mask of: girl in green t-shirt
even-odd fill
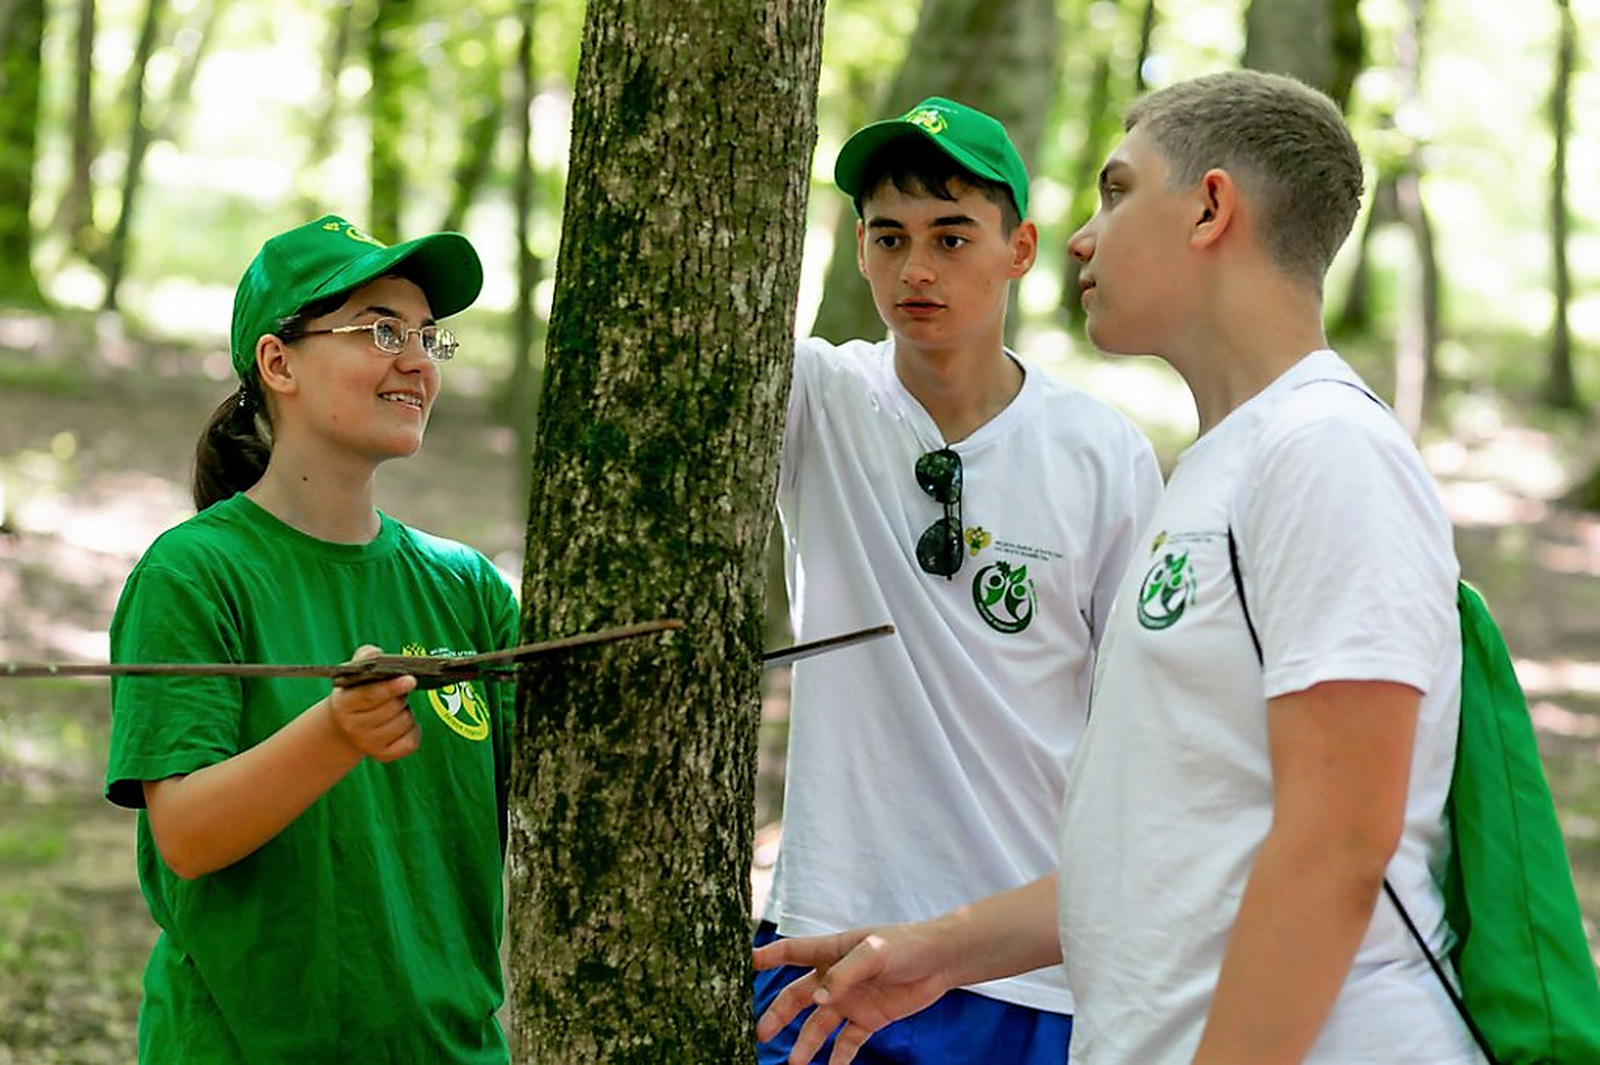
[[[137,810],[140,884],[161,932],[146,971],[139,1031],[140,1062],[502,1062],[508,1053],[495,1013],[504,998],[499,955],[510,689],[473,681],[422,691],[411,676],[340,688],[312,678],[115,678],[107,797]],[[435,321],[467,307],[481,290],[481,263],[464,236],[443,232],[389,247],[331,215],[269,239],[239,282],[233,313],[232,356],[240,387],[213,414],[196,452],[196,515],[160,536],[129,576],[111,626],[115,661],[327,662],[387,649],[409,654],[469,654],[513,644],[518,615],[509,584],[479,552],[404,526],[374,508],[373,479],[381,463],[417,452],[455,339]]]

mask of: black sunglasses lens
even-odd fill
[[[945,517],[929,526],[920,536],[916,549],[916,556],[920,567],[929,574],[948,577],[960,570],[962,563],[962,547],[960,526],[953,518]]]
[[[948,505],[960,501],[962,489],[962,462],[959,454],[952,449],[944,448],[921,455],[916,462],[914,470],[917,481],[922,490],[940,503]]]

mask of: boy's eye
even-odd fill
[[[899,247],[902,238],[896,234],[886,234],[879,234],[875,239],[875,243],[881,248],[888,250],[893,250]]]
[[[948,250],[954,250],[959,248],[969,241],[963,236],[955,234],[946,234],[939,237],[941,245]]]

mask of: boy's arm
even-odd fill
[[[151,833],[164,862],[179,876],[190,880],[233,864],[270,841],[367,756],[388,762],[415,752],[421,735],[405,701],[416,684],[415,677],[404,676],[348,688],[336,688],[329,696],[308,708],[268,739],[225,760],[187,774],[143,783]]]
[[[1388,863],[1400,839],[1420,693],[1415,688],[1392,682],[1336,681],[1272,699],[1267,708],[1274,795],[1273,821],[1250,872],[1194,1065],[1287,1065],[1304,1060],[1333,1006],[1368,927]]]
[[[1013,975],[1062,961],[1056,921],[1057,876],[1053,873],[1014,890],[991,896],[931,920],[820,936],[782,939],[754,951],[754,968],[769,969],[787,965],[809,966],[813,971],[788,985],[758,1021],[757,1038],[771,1040],[805,1008],[818,1005],[803,1027],[790,1056],[790,1062],[809,1062],[833,1030],[843,1025],[829,1065],[847,1064],[874,1031],[927,1007],[952,988]]]

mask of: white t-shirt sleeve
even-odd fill
[[[1333,680],[1378,680],[1402,683],[1426,692],[1455,625],[1455,564],[1450,529],[1430,477],[1409,440],[1384,410],[1352,391],[1349,399],[1323,405],[1321,416],[1268,428],[1242,489],[1236,528],[1250,612],[1263,647],[1265,694],[1271,698]]]

